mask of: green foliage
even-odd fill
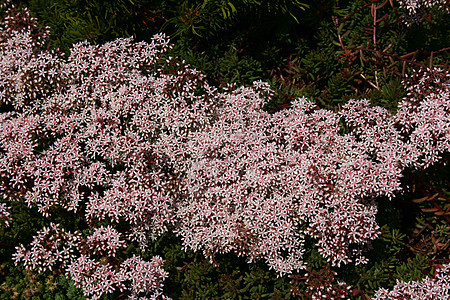
[[[0,286],[0,299],[41,299],[50,300],[57,299],[62,300],[85,299],[81,290],[77,288],[73,285],[73,282],[67,279],[62,275],[54,272],[50,273],[35,274],[25,270],[20,266],[7,266],[4,264],[1,265],[1,271],[8,274]]]
[[[82,291],[74,286],[73,283],[57,271],[49,272],[38,274],[26,270],[21,266],[15,266],[12,260],[12,256],[15,251],[15,247],[19,244],[29,244],[37,230],[38,230],[52,222],[63,224],[70,230],[78,229],[81,230],[86,226],[81,222],[82,218],[76,217],[64,210],[54,214],[55,218],[49,219],[43,218],[36,209],[27,207],[23,201],[9,201],[1,200],[1,202],[6,202],[11,208],[12,220],[9,228],[0,227],[0,299],[84,299]]]
[[[260,19],[266,17],[279,15],[284,16],[288,15],[298,23],[297,15],[299,10],[302,11],[309,7],[309,5],[298,0],[270,0],[266,1],[248,0],[235,0],[231,1],[227,0],[172,0],[168,0],[166,5],[173,8],[166,13],[171,16],[163,26],[163,30],[168,27],[173,36],[178,36],[195,35],[199,37],[214,35],[223,30],[232,28],[237,19],[256,14]]]
[[[67,53],[73,43],[86,40],[95,44],[103,43],[121,37],[127,37],[132,36],[139,38],[151,37],[158,29],[160,25],[154,25],[155,20],[148,8],[149,2],[141,0],[120,0],[96,1],[74,0],[27,0],[26,5],[31,11],[42,23],[51,28],[51,40],[50,47],[54,48],[58,48]]]
[[[223,48],[219,45],[210,48],[208,53],[202,52],[196,49],[192,49],[190,43],[185,44],[180,42],[175,45],[174,53],[183,55],[186,62],[208,75],[209,80],[217,85],[226,85],[227,83],[238,82],[245,84],[250,84],[254,81],[259,79],[264,74],[261,61],[251,57],[242,58],[240,52],[239,45],[233,44],[228,45],[226,49]]]
[[[377,23],[374,36],[373,18],[370,2],[361,0],[349,1],[323,1],[318,1],[306,13],[305,18],[308,22],[303,25],[298,37],[303,42],[288,59],[285,65],[274,77],[278,82],[299,90],[300,94],[311,98],[322,107],[336,108],[350,98],[370,98],[374,105],[381,105],[393,110],[405,94],[401,84],[405,74],[410,74],[420,67],[442,65],[448,60],[448,51],[440,50],[447,46],[441,42],[447,39],[449,29],[448,18],[443,20],[445,13],[441,11],[433,14],[433,22],[408,28],[402,23],[398,10],[387,2],[377,3]],[[434,50],[432,58],[430,51],[426,52],[425,48]],[[421,31],[421,34],[412,33],[417,30]],[[428,28],[435,28],[434,32]]]
[[[430,267],[430,261],[428,257],[423,255],[419,255],[409,260],[405,263],[396,267],[395,272],[393,276],[396,279],[407,282],[412,281],[419,281],[425,277],[425,275],[433,274],[433,270]]]
[[[165,261],[164,268],[171,274],[164,284],[165,295],[175,299],[291,299],[290,291],[291,287],[289,278],[283,277],[279,278],[274,271],[269,270],[265,262],[257,262],[250,264],[243,258],[231,253],[216,256],[212,263],[200,253],[195,253],[188,249],[183,250],[180,239],[171,233],[165,233],[155,241],[147,251],[141,255],[150,257],[154,255],[160,255]]]

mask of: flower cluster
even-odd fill
[[[7,9],[5,18],[1,27],[0,40],[0,48],[2,51],[2,59],[0,63],[0,69],[2,73],[0,80],[0,102],[13,103],[20,107],[33,100],[49,94],[55,88],[60,86],[61,76],[56,76],[60,71],[61,57],[54,52],[42,51],[42,48],[49,34],[48,27],[43,30],[38,28],[36,19],[31,17],[27,9],[17,9],[13,5]]]
[[[428,299],[450,299],[450,264],[446,264],[438,267],[435,272],[435,276],[431,277],[428,276],[421,281],[414,281],[408,282],[398,281],[391,291],[382,288],[377,291],[373,299],[409,299],[413,300]]]
[[[117,230],[110,226],[105,227],[101,226],[101,227],[95,229],[91,235],[87,237],[86,245],[87,249],[91,249],[93,254],[99,254],[110,257],[115,257],[117,250],[126,246],[124,241],[120,239],[122,235]]]
[[[45,227],[38,232],[29,246],[29,250],[26,249],[24,245],[20,244],[17,248],[13,258],[16,264],[21,263],[28,269],[36,269],[40,272],[54,269],[56,265],[60,265],[65,266],[72,258],[74,250],[76,250],[80,239],[80,235],[76,233],[74,234],[67,232],[57,224],[51,223],[49,227]]]
[[[395,119],[403,134],[409,137],[408,142],[408,146],[412,149],[411,154],[411,161],[415,167],[426,167],[440,160],[441,158],[440,154],[450,152],[450,72],[436,68],[423,71],[416,74],[419,80],[413,80],[411,84],[406,84],[408,94],[406,99],[400,103]]]
[[[115,271],[112,265],[101,263],[85,255],[81,255],[78,259],[75,260],[67,267],[66,276],[71,278],[74,282],[76,287],[83,289],[83,294],[93,300],[100,299],[103,294],[111,293],[118,289],[122,291],[125,287],[122,282],[121,274]]]
[[[143,299],[144,295],[149,296],[153,299],[162,295],[163,281],[169,274],[162,269],[163,261],[159,256],[154,256],[150,262],[143,261],[141,258],[133,255],[132,257],[124,261],[121,266],[120,273],[123,279],[124,280],[130,282],[129,289],[132,293],[131,294],[130,299]]]
[[[67,276],[74,280],[76,286],[83,289],[84,295],[90,297],[90,299],[100,299],[102,295],[111,293],[117,290],[123,291],[125,289],[131,291],[129,299],[145,299],[148,297],[155,299],[162,295],[163,281],[169,274],[162,269],[163,260],[157,256],[153,257],[150,262],[143,261],[140,257],[134,256],[124,261],[119,267],[117,272],[110,263],[101,263],[85,255],[81,255],[78,259],[74,260],[67,268]]]

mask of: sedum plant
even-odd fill
[[[83,42],[74,45],[67,59],[57,52],[47,51],[44,46],[47,31],[39,30],[27,10],[10,7],[2,24],[0,39],[1,70],[0,95],[2,110],[0,117],[0,186],[6,201],[23,201],[48,218],[64,209],[83,221],[86,228],[69,231],[60,224],[51,223],[37,232],[30,245],[19,245],[13,259],[28,269],[42,271],[60,269],[90,298],[97,299],[106,294],[123,291],[130,297],[160,297],[166,276],[162,259],[155,255],[149,262],[129,249],[139,247],[142,253],[152,240],[167,231],[175,232],[182,240],[185,248],[201,251],[213,261],[215,254],[233,252],[253,260],[263,260],[281,276],[306,268],[304,257],[306,239],[313,240],[322,256],[334,266],[365,263],[364,249],[380,234],[376,219],[377,210],[376,199],[381,196],[392,197],[401,190],[400,179],[406,167],[424,168],[439,161],[441,153],[449,151],[449,107],[448,72],[430,68],[418,86],[413,86],[395,116],[383,108],[370,106],[370,100],[350,100],[339,113],[321,109],[304,98],[294,101],[291,108],[270,114],[261,109],[274,94],[266,83],[256,81],[252,87],[229,86],[222,91],[210,86],[200,72],[164,53],[172,46],[164,35],[155,35],[150,42],[136,42],[131,39],[120,39],[98,46]],[[0,212],[6,226],[11,217],[6,205],[2,204]],[[339,293],[348,293],[345,283],[338,282]]]

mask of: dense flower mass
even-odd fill
[[[97,46],[84,42],[74,45],[68,59],[43,49],[41,39],[45,34],[38,31],[26,10],[10,8],[0,34],[0,69],[4,75],[0,82],[0,99],[3,104],[0,116],[0,185],[3,195],[11,201],[24,201],[47,217],[61,208],[81,216],[91,229],[89,233],[69,233],[55,223],[39,231],[30,246],[19,245],[14,260],[30,269],[46,270],[61,266],[86,295],[95,299],[106,293],[127,289],[130,297],[159,296],[167,275],[158,256],[147,262],[140,257],[124,258],[123,249],[132,244],[145,248],[150,240],[170,229],[180,235],[186,248],[199,250],[212,259],[216,253],[235,252],[252,260],[263,259],[281,275],[306,267],[303,261],[305,239],[313,240],[324,257],[334,265],[365,262],[364,247],[378,236],[376,197],[391,196],[401,190],[400,180],[404,167],[425,167],[438,161],[441,154],[450,150],[450,109],[448,73],[435,69],[422,78],[428,82],[426,90],[420,85],[411,87],[397,114],[393,115],[385,109],[371,106],[369,100],[351,100],[337,113],[319,108],[304,98],[294,101],[291,108],[272,114],[261,109],[273,94],[267,83],[255,82],[253,87],[230,86],[222,91],[209,86],[201,73],[164,54],[171,45],[163,35],[155,35],[150,43],[121,39]],[[0,207],[0,216],[7,225],[9,214],[3,203]],[[19,23],[30,24],[15,30]]]
[[[63,60],[42,49],[36,39],[33,25],[19,30],[9,30],[9,26],[20,22],[34,24],[26,10],[18,10],[13,7],[6,14],[17,22],[5,22],[1,38],[3,80],[0,84],[1,98],[5,112],[1,114],[0,152],[1,187],[4,197],[14,201],[22,199],[30,206],[36,206],[44,216],[49,216],[57,207],[84,214],[93,231],[90,236],[82,238],[80,234],[65,233],[63,228],[53,224],[39,231],[30,247],[19,246],[14,259],[29,268],[43,271],[59,266],[69,268],[68,275],[77,278],[76,270],[87,270],[94,274],[80,284],[86,294],[95,297],[115,290],[123,280],[133,280],[122,276],[120,282],[112,272],[110,277],[108,271],[114,270],[114,265],[104,264],[102,257],[111,258],[127,244],[134,242],[145,248],[148,239],[166,230],[174,221],[172,200],[166,187],[168,181],[163,157],[158,156],[152,147],[155,137],[163,131],[170,133],[181,128],[181,124],[174,125],[167,121],[161,122],[158,114],[164,105],[177,107],[180,111],[180,122],[197,119],[182,111],[181,105],[173,105],[178,102],[186,103],[185,97],[194,100],[187,86],[178,90],[183,97],[175,95],[172,87],[178,84],[176,76],[161,73],[144,75],[144,70],[151,70],[169,44],[163,36],[156,36],[151,43],[136,43],[129,39],[122,39],[98,47],[83,43],[74,46],[69,59]],[[145,287],[131,293],[143,296],[158,292],[166,275],[156,267],[138,275],[148,282]],[[102,221],[127,224],[120,233],[114,225],[104,227],[97,225]],[[197,73],[186,68],[182,74],[192,77],[194,86]],[[9,217],[6,207],[2,203],[2,216],[6,223]],[[80,269],[72,267],[81,261],[88,262]],[[101,285],[94,284],[99,280],[95,274],[102,278]],[[147,263],[136,258],[141,265]],[[79,212],[80,204],[85,210]]]
[[[217,111],[217,119],[210,128],[194,135],[187,145],[186,159],[188,166],[185,181],[188,199],[178,212],[181,222],[178,232],[190,248],[203,250],[206,255],[221,252],[235,251],[253,258],[265,258],[270,266],[283,274],[302,267],[302,245],[306,234],[315,238],[320,252],[335,265],[355,260],[358,264],[364,262],[360,246],[377,237],[378,229],[375,219],[377,209],[373,200],[379,196],[392,196],[401,189],[400,180],[404,168],[410,166],[427,166],[439,160],[438,154],[449,151],[449,103],[448,86],[432,82],[433,91],[423,91],[424,102],[411,96],[402,102],[399,114],[393,116],[384,108],[371,106],[369,100],[350,100],[338,114],[320,109],[305,99],[296,100],[291,108],[271,115],[260,109],[271,94],[266,85],[257,82],[254,88],[233,89],[222,95],[222,105]],[[419,144],[417,137],[425,125],[428,132],[422,135],[435,137]],[[414,102],[422,103],[407,113],[403,110]],[[341,121],[347,125],[349,133],[341,134]],[[437,76],[449,76],[438,70],[428,70]],[[426,103],[434,106],[431,110]]]
[[[401,171],[392,166],[371,161],[362,146],[352,135],[339,135],[339,116],[326,110],[320,110],[305,99],[296,100],[291,109],[271,115],[261,110],[265,97],[256,89],[246,88],[237,90],[224,96],[223,105],[218,111],[218,120],[211,129],[195,135],[188,145],[190,166],[186,178],[189,201],[177,212],[182,221],[179,231],[188,246],[195,249],[202,248],[205,254],[220,252],[236,251],[254,258],[265,258],[271,267],[282,273],[303,267],[302,256],[305,233],[317,239],[320,251],[335,264],[346,263],[352,260],[347,252],[349,245],[362,244],[376,237],[378,228],[375,221],[376,207],[371,203],[362,201],[363,197],[391,193],[398,188],[397,176]],[[383,172],[385,168],[392,172],[390,176]]]

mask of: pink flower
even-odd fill
[[[26,11],[11,9],[0,31],[0,68],[4,75],[0,82],[0,101],[12,104],[12,111],[0,113],[0,188],[9,201],[24,201],[47,217],[60,208],[81,215],[92,230],[88,237],[68,232],[54,223],[40,230],[29,247],[19,245],[14,259],[28,268],[42,271],[60,267],[83,289],[86,296],[97,298],[116,289],[128,289],[131,297],[160,296],[165,274],[158,256],[147,262],[136,256],[121,261],[124,246],[134,243],[143,248],[161,233],[173,229],[182,239],[185,247],[200,251],[212,260],[217,253],[235,252],[252,260],[261,259],[281,275],[305,268],[303,260],[305,238],[313,239],[322,255],[333,265],[365,262],[363,247],[379,235],[376,199],[381,196],[393,197],[401,190],[400,179],[406,167],[424,168],[439,161],[441,154],[450,151],[450,129],[448,72],[428,69],[419,83],[407,86],[409,94],[401,103],[397,114],[393,115],[384,108],[371,106],[369,100],[350,100],[339,113],[319,108],[304,98],[295,100],[290,109],[271,114],[261,110],[273,94],[267,83],[257,82],[250,88],[231,85],[220,91],[208,85],[203,74],[176,59],[163,56],[171,44],[163,35],[156,35],[149,43],[123,39],[96,46],[84,42],[74,45],[68,58],[41,48],[45,33],[35,32],[36,24]],[[324,294],[346,290],[345,284],[338,284],[335,290],[319,291]],[[0,217],[8,221],[8,212],[2,203]],[[340,133],[343,122],[348,128],[347,134]]]

